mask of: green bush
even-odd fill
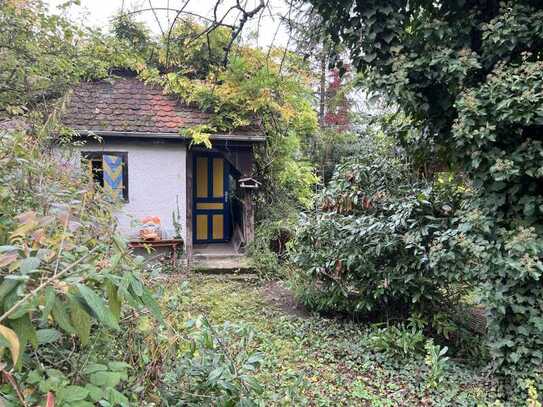
[[[125,241],[115,234],[114,208],[109,199],[95,190],[87,179],[69,171],[48,152],[50,140],[46,133],[14,132],[0,136],[0,154],[2,161],[0,172],[0,354],[5,373],[11,382],[1,391],[7,398],[29,403],[36,403],[49,392],[59,405],[71,397],[73,401],[92,401],[125,399],[116,387],[121,385],[121,380],[107,382],[100,391],[90,391],[87,386],[100,386],[82,364],[80,356],[86,355],[86,360],[99,363],[105,372],[115,371],[116,358],[111,352],[99,361],[92,345],[102,335],[120,330],[123,310],[146,308],[160,320],[161,313],[141,274],[143,258],[133,257],[127,249]],[[16,391],[19,387],[24,389],[25,398]]]
[[[422,330],[409,324],[400,324],[397,326],[393,325],[380,328],[376,326],[370,337],[370,342],[374,350],[389,354],[394,356],[407,357],[415,355],[421,352],[424,347],[426,339]]]
[[[429,256],[434,235],[440,231],[448,228],[462,195],[462,189],[446,174],[440,174],[433,183],[417,178],[409,165],[396,150],[384,140],[368,139],[368,152],[339,166],[329,185],[321,195],[318,202],[321,212],[302,216],[292,249],[293,260],[299,271],[295,279],[299,297],[307,306],[322,311],[337,311],[405,317],[416,311],[430,315],[437,311],[450,309],[466,291],[469,282],[445,269],[431,267]]]
[[[310,0],[325,20],[330,36],[350,49],[354,67],[363,73],[369,89],[387,94],[413,121],[414,125],[422,130],[416,141],[415,151],[426,158],[431,153],[473,182],[474,198],[466,203],[465,210],[457,213],[452,225],[437,237],[431,262],[448,274],[478,281],[488,313],[489,329],[488,337],[494,368],[503,375],[504,383],[510,384],[527,376],[541,376],[543,333],[541,314],[543,303],[541,279],[543,248],[543,208],[541,159],[543,152],[541,137],[543,129],[543,57],[543,6],[541,2],[530,0],[502,1],[354,1],[340,0],[336,1]]]
[[[291,230],[292,226],[288,221],[270,221],[262,220],[256,227],[254,241],[250,243],[248,250],[258,275],[264,278],[280,278],[284,277],[283,267],[287,251],[287,244],[292,234]]]

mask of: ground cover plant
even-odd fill
[[[414,325],[396,329],[391,326],[368,326],[349,319],[326,318],[300,311],[296,306],[289,291],[279,282],[264,282],[251,276],[246,277],[193,275],[189,277],[171,277],[163,295],[163,310],[178,332],[190,330],[199,337],[200,332],[206,332],[209,324],[216,327],[217,333],[231,349],[231,357],[258,360],[251,373],[254,389],[247,398],[255,405],[364,405],[379,406],[412,405],[444,406],[455,405],[492,405],[500,394],[496,392],[496,383],[481,370],[453,357],[448,359],[447,350],[427,340]],[[171,392],[174,388],[178,397],[194,397],[189,401],[198,405],[214,404],[208,397],[216,395],[212,392],[198,393],[200,369],[190,374],[185,366],[178,369],[185,372],[185,378],[175,382],[177,387],[163,386],[160,391]],[[223,383],[225,392],[232,377],[228,371],[217,371],[208,378]],[[205,315],[206,322],[198,326],[193,321],[200,315]],[[144,336],[150,335],[153,328],[146,326]],[[170,372],[164,372],[163,377],[170,377]],[[250,374],[237,370],[241,376]]]

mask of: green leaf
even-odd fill
[[[19,281],[12,279],[5,278],[1,284],[0,285],[0,298],[6,298],[8,294],[12,293],[17,287],[19,285],[20,281]]]
[[[71,324],[68,314],[66,310],[66,306],[58,296],[55,300],[51,313],[55,322],[57,323],[59,327],[69,334],[75,334],[76,332],[74,328]]]
[[[87,345],[89,341],[91,328],[92,323],[91,318],[76,298],[70,295],[69,300],[70,318],[71,322],[83,346]]]
[[[52,343],[60,339],[61,335],[59,331],[51,328],[52,329],[41,329],[37,330],[36,335],[37,337],[37,341],[39,345]]]
[[[146,307],[148,308],[154,317],[162,323],[164,323],[164,321],[162,313],[158,304],[154,299],[152,295],[148,289],[144,287],[143,288],[143,292],[141,296],[141,299]]]
[[[117,253],[111,257],[111,259],[110,266],[112,270],[115,270],[118,266],[122,257],[123,254],[121,253]]]
[[[73,402],[72,401],[69,405],[69,407],[95,407],[95,404],[89,401],[81,400]]]
[[[42,311],[42,320],[47,321],[48,316],[51,312],[55,302],[56,296],[55,290],[52,286],[48,286],[45,290],[44,295],[44,307]]]
[[[113,238],[113,240],[116,245],[118,250],[123,251],[125,251],[127,246],[127,244],[126,240],[122,237],[118,235],[114,235]]]
[[[224,367],[220,366],[211,371],[208,376],[207,381],[209,384],[214,385],[222,375],[224,372]]]
[[[370,53],[363,56],[362,57],[366,62],[370,63],[374,60],[375,60],[377,56],[378,55],[374,53]]]
[[[42,376],[39,371],[40,370],[32,370],[28,376],[27,377],[27,383],[33,384],[37,384],[41,381],[44,380]]]
[[[23,274],[27,274],[31,272],[36,270],[39,266],[40,264],[40,259],[36,257],[28,257],[24,259],[23,259],[20,265],[20,272]]]
[[[89,391],[89,395],[91,399],[95,402],[96,402],[100,401],[103,397],[104,396],[103,391],[100,387],[94,385],[89,383],[90,384],[86,384],[85,388]]]
[[[106,391],[108,401],[114,405],[127,406],[129,406],[129,402],[128,398],[114,388],[108,388]]]
[[[74,385],[71,385],[66,387],[62,390],[63,396],[63,398],[65,402],[71,402],[83,400],[89,395],[89,390],[83,387],[78,386]]]
[[[257,365],[261,363],[264,358],[264,356],[262,353],[258,352],[251,355],[246,362],[246,364],[255,365]]]
[[[30,312],[33,306],[31,300],[26,300],[25,302],[17,306],[14,311],[10,312],[8,319],[17,319]],[[17,290],[13,290],[5,296],[4,301],[4,309],[7,310],[11,309],[20,299],[19,295]]]
[[[38,342],[36,331],[34,327],[28,314],[24,315],[24,316],[14,320],[10,320],[9,324],[16,333],[19,339],[22,351],[25,348],[27,343],[30,343],[36,349]]]
[[[131,365],[125,362],[115,361],[113,361],[108,363],[108,366],[111,370],[116,371],[125,371],[130,368],[131,368]]]
[[[140,297],[142,296],[144,291],[144,287],[142,283],[136,278],[132,275],[131,275],[129,281],[130,279],[130,285],[133,291],[136,296]]]
[[[105,304],[104,300],[97,295],[93,290],[86,286],[82,284],[77,284],[78,289],[86,303],[93,311],[97,320],[103,323],[107,326],[113,329],[119,329],[118,324],[113,314],[109,308]]]
[[[98,372],[104,372],[108,370],[107,366],[102,364],[94,363],[92,363],[85,367],[86,368],[82,371],[86,374],[90,374]]]
[[[29,301],[31,300],[27,300],[16,308],[14,311],[9,314],[8,318],[11,319],[18,319],[27,314],[33,309],[33,304]]]
[[[91,383],[97,386],[102,387],[113,387],[117,386],[120,382],[123,376],[120,372],[115,372],[101,371],[103,372],[92,373],[89,378]]]
[[[120,319],[121,311],[121,303],[117,287],[113,285],[112,281],[106,281],[106,289],[108,300],[108,304],[110,309],[117,321],[121,320]]]

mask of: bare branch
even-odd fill
[[[229,28],[232,32],[229,40],[224,48],[223,66],[228,63],[228,58],[232,48],[248,21],[262,11],[269,7],[269,0],[259,0],[258,4],[251,10],[247,10],[247,1],[242,2],[238,0],[223,13],[219,13],[219,7],[223,4],[223,0],[216,0],[213,9],[213,17],[211,18],[186,10],[190,0],[185,0],[181,8],[171,8],[168,0],[167,7],[154,7],[151,0],[148,1],[150,7],[129,12],[125,15],[131,15],[148,11],[152,12],[159,27],[166,46],[166,65],[168,65],[170,54],[170,47],[172,40],[172,35],[176,24],[182,15],[192,16],[208,23],[207,27],[201,32],[193,36],[190,40],[194,41],[205,35],[208,46],[210,48],[210,33],[215,30],[221,27]],[[166,32],[163,28],[157,13],[158,11],[166,11],[169,28]],[[235,24],[230,24],[225,22],[234,10],[239,13]],[[175,12],[175,17],[170,21],[170,12]]]
[[[252,10],[246,11],[240,4],[239,0],[236,1],[236,6],[242,14],[238,26],[234,30],[229,41],[225,47],[225,53],[223,61],[223,65],[226,66],[228,62],[228,56],[231,49],[237,38],[243,29],[248,20],[255,16],[258,13],[266,7],[266,3],[264,0],[260,0],[259,4]]]
[[[149,8],[140,9],[125,13],[125,15],[132,15],[154,10],[157,11],[164,11],[169,12],[167,11],[178,13],[180,9],[176,9],[168,7],[154,7],[153,9]],[[216,21],[208,17],[186,10],[182,10],[181,14],[183,14],[197,18],[210,23],[215,23]],[[234,26],[224,23],[220,25],[232,28],[234,28]],[[169,21],[169,26],[171,23]],[[171,21],[171,19],[168,20]]]
[[[166,65],[168,65],[169,59],[171,34],[174,27],[179,17],[186,7],[189,4],[190,0],[186,0],[183,6],[177,12],[169,28],[168,33],[166,40]]]
[[[152,11],[159,28],[163,36],[164,36],[164,31],[161,24],[155,9],[154,8],[152,4],[151,0],[148,0],[150,8]]]
[[[279,75],[281,75],[282,70],[284,63],[288,50],[289,45],[292,38],[293,32],[291,25],[289,23],[289,35],[286,46],[285,46],[283,54],[281,60],[279,68]],[[291,21],[291,15],[293,7],[293,2],[290,2],[289,9],[287,17],[287,21]]]

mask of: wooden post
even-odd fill
[[[254,230],[254,206],[252,192],[245,188],[243,196],[243,219],[244,235],[246,242],[246,244],[250,244],[254,239],[255,235]]]
[[[185,228],[186,232],[185,247],[187,258],[188,268],[190,269],[191,260],[192,260],[193,243],[192,239],[193,231],[192,232],[193,224],[193,207],[193,156],[189,149],[187,150],[186,165],[186,224]]]

